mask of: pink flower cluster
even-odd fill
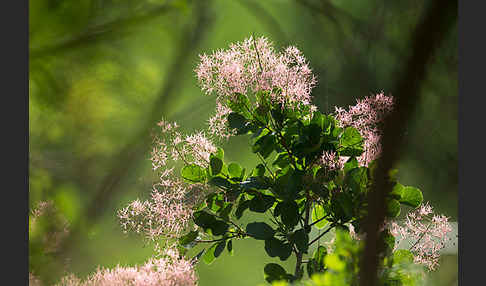
[[[219,50],[210,55],[200,55],[200,63],[196,69],[197,78],[202,89],[207,94],[216,94],[221,104],[225,104],[227,99],[232,99],[235,93],[248,95],[265,90],[271,91],[275,87],[283,89],[281,94],[271,93],[270,98],[272,102],[286,104],[290,103],[297,104],[311,104],[311,91],[317,82],[301,52],[296,48],[291,46],[279,53],[274,50],[272,43],[263,37],[255,39],[251,37],[241,42],[234,43],[226,50]]]
[[[364,153],[358,158],[358,162],[363,166],[367,166],[372,161],[376,159],[381,154],[381,145],[380,140],[382,135],[379,126],[387,115],[393,110],[393,98],[382,93],[381,93],[371,97],[366,97],[362,100],[357,99],[357,104],[348,108],[348,110],[336,107],[335,110],[335,116],[342,127],[352,126],[358,130],[364,139]]]
[[[216,102],[216,110],[214,116],[209,119],[209,127],[208,131],[210,134],[223,139],[227,139],[237,133],[233,130],[230,130],[228,124],[227,115],[232,112],[230,108],[224,105],[219,102]]]
[[[182,161],[186,164],[194,163],[204,167],[208,165],[210,154],[215,152],[216,148],[201,132],[190,135],[184,136],[177,130],[179,125],[162,120],[158,125],[162,132],[161,136],[154,139],[155,146],[153,150],[151,159],[154,170],[159,170],[159,181],[154,184],[150,200],[145,201],[135,200],[126,207],[118,211],[118,217],[124,232],[133,232],[146,235],[150,239],[155,240],[160,237],[177,237],[185,230],[191,220],[194,206],[201,202],[209,187],[204,184],[189,184],[173,175],[174,167],[168,167],[169,161]]]
[[[407,240],[411,242],[410,250],[414,255],[414,262],[422,264],[426,266],[431,270],[435,270],[438,264],[441,249],[443,249],[448,239],[447,234],[452,231],[451,226],[448,221],[448,218],[442,215],[434,215],[432,207],[427,202],[415,210],[407,214],[406,220],[403,226],[393,222],[390,230],[393,235],[398,238],[396,241],[396,246],[403,240]]]
[[[161,237],[177,237],[185,230],[188,225],[193,213],[193,207],[200,202],[206,192],[206,186],[202,184],[189,184],[177,179],[162,178],[160,182],[154,185],[150,201],[142,201],[136,200],[132,202],[126,207],[118,211],[118,217],[124,232],[133,232],[146,235],[150,239],[155,240]]]
[[[29,233],[42,233],[42,242],[44,253],[52,253],[58,251],[63,241],[69,234],[69,223],[65,218],[58,210],[55,206],[53,201],[40,201],[37,205],[31,212],[29,228]]]
[[[329,151],[325,151],[321,156],[319,162],[319,164],[325,168],[325,170],[330,172],[333,171],[342,169],[347,159],[346,157],[339,157],[335,152]]]
[[[164,251],[164,256],[157,259],[149,259],[144,265],[132,267],[126,267],[118,266],[113,269],[100,268],[94,273],[90,275],[84,280],[79,279],[73,274],[66,276],[56,285],[59,286],[123,286],[127,285],[140,286],[157,286],[161,285],[168,286],[192,286],[197,285],[197,277],[195,272],[193,263],[180,255],[175,248],[171,247]]]
[[[209,164],[209,158],[210,154],[216,152],[216,148],[210,140],[205,136],[203,132],[198,132],[191,135],[183,135],[178,130],[179,126],[174,121],[173,123],[163,120],[158,123],[158,125],[161,129],[161,136],[154,136],[154,145],[151,156],[153,169],[155,170],[167,165],[169,160],[176,161],[182,161],[187,164],[195,163],[196,164],[205,167]]]

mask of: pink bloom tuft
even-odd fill
[[[202,90],[207,94],[216,94],[221,105],[226,103],[227,99],[232,100],[236,93],[251,95],[259,91],[271,91],[275,88],[281,88],[281,93],[270,93],[270,100],[275,103],[296,105],[303,104],[309,105],[311,101],[311,91],[316,83],[316,79],[301,52],[295,47],[291,46],[280,52],[276,52],[271,43],[264,37],[255,39],[251,37],[241,42],[231,44],[228,50],[219,50],[210,55],[200,55],[200,62],[195,71]]]
[[[213,143],[207,138],[203,132],[198,132],[191,135],[183,136],[178,130],[179,126],[174,121],[173,123],[163,120],[158,123],[158,125],[161,129],[160,136],[154,136],[154,146],[151,155],[153,170],[156,170],[167,165],[170,160],[175,161],[182,161],[187,164],[191,164],[193,163],[206,168],[209,163],[209,155],[217,150]]]
[[[195,272],[193,263],[185,258],[180,256],[178,252],[173,248],[168,248],[163,253],[163,257],[156,259],[149,259],[144,265],[132,267],[126,267],[118,266],[112,269],[99,268],[95,273],[90,275],[83,281],[72,274],[63,278],[56,286],[123,286],[127,285],[140,286],[157,286],[161,285],[172,286],[192,286],[197,285],[197,277]]]
[[[438,265],[438,261],[440,256],[440,250],[444,248],[447,240],[447,234],[453,230],[448,222],[448,218],[442,215],[433,215],[432,207],[427,203],[422,205],[417,209],[407,214],[405,225],[400,225],[395,222],[391,224],[391,233],[398,238],[396,244],[397,246],[402,240],[407,239],[411,241],[410,250],[414,255],[414,262],[417,263],[423,264],[429,268],[429,270],[435,270]]]
[[[382,135],[379,126],[387,115],[393,110],[393,98],[380,93],[372,97],[366,97],[362,100],[357,99],[357,104],[349,107],[347,111],[344,109],[336,107],[335,110],[335,116],[342,127],[352,126],[358,130],[364,139],[364,153],[357,159],[362,166],[367,166],[372,161],[376,159],[381,154],[381,145],[380,140]]]
[[[55,206],[53,201],[40,201],[35,208],[31,211],[31,215],[29,228],[29,232],[35,233],[39,227],[39,232],[43,232],[42,239],[43,251],[46,253],[52,253],[57,252],[65,239],[69,234],[69,223],[65,218],[58,210]]]

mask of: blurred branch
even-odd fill
[[[384,222],[385,214],[385,197],[391,190],[392,185],[388,180],[387,174],[399,158],[404,144],[402,134],[410,118],[419,99],[419,88],[427,72],[426,68],[427,64],[445,38],[457,19],[457,1],[451,0],[447,1],[441,0],[434,0],[429,6],[422,19],[416,27],[411,40],[411,53],[404,66],[392,92],[395,99],[395,109],[385,121],[382,141],[383,147],[382,156],[379,160],[377,168],[374,174],[374,190],[368,193],[368,216],[365,223],[366,241],[360,272],[360,286],[377,286],[377,273],[379,258],[379,247],[378,230]]]
[[[372,33],[378,31],[375,29],[369,29],[370,27],[366,22],[359,19],[347,12],[334,6],[333,4],[328,1],[320,1],[320,6],[315,5],[306,0],[294,0],[298,3],[312,11],[320,14],[324,16],[332,22],[338,30],[338,35],[342,35],[344,37],[346,34],[344,30],[345,28],[342,22],[348,23],[351,27],[354,33],[355,31],[364,38],[368,39],[378,36]],[[384,39],[384,41],[379,41],[384,43],[384,47],[385,47],[392,52],[397,53],[399,52],[399,48],[389,41]]]
[[[67,51],[87,45],[91,45],[101,41],[105,41],[117,36],[121,36],[124,29],[145,24],[150,21],[160,16],[165,14],[176,7],[166,4],[147,12],[134,16],[121,18],[108,23],[101,24],[89,27],[78,35],[65,38],[44,47],[34,48],[29,51],[29,57],[31,60],[37,58],[58,53],[60,52]]]
[[[241,6],[242,6],[252,13],[257,19],[268,27],[272,34],[276,35],[279,40],[285,45],[289,44],[287,36],[280,26],[277,20],[267,11],[262,7],[260,3],[253,0],[238,0]]]
[[[210,8],[210,0],[204,1],[196,1],[195,8],[194,23],[189,23],[181,34],[183,35],[176,54],[172,63],[169,67],[168,77],[165,85],[159,93],[158,99],[154,102],[152,110],[148,115],[143,126],[138,133],[134,135],[131,141],[114,157],[112,165],[113,167],[103,179],[91,202],[82,217],[86,223],[92,223],[101,216],[114,197],[114,193],[136,164],[141,160],[145,158],[143,155],[150,147],[151,142],[150,131],[170,108],[170,103],[176,94],[175,92],[181,83],[181,80],[184,76],[185,68],[200,44],[207,33],[211,20],[208,16],[208,12]],[[68,241],[67,241],[63,252],[68,253],[69,248],[73,246],[73,239],[77,237],[81,231],[81,226],[78,224],[75,230],[74,226]]]

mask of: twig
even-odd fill
[[[336,225],[332,224],[331,225],[327,230],[322,233],[309,243],[309,246],[316,242],[317,241],[323,236],[327,233],[333,228],[334,228],[334,226]]]

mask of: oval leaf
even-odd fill
[[[312,221],[314,222],[319,221],[319,222],[315,224],[315,227],[319,229],[321,229],[325,227],[328,223],[329,222],[325,219],[321,219],[324,218],[326,216],[326,212],[323,206],[318,204],[316,204],[312,212]]]
[[[182,168],[181,172],[181,176],[186,180],[193,183],[203,182],[205,179],[205,172],[203,168],[195,164],[190,164]]]
[[[274,236],[275,231],[267,224],[263,222],[255,222],[253,223],[249,223],[246,227],[246,232],[251,236],[256,239],[261,240],[265,240],[270,238]]]

